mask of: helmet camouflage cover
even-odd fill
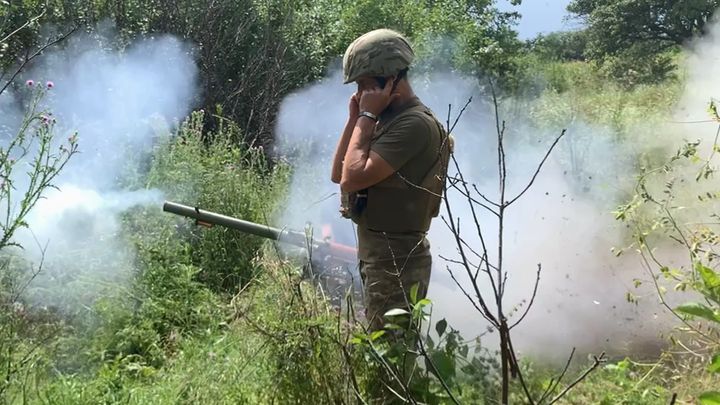
[[[414,53],[407,39],[398,32],[388,29],[378,29],[367,33],[354,40],[346,50],[343,60],[344,84],[352,82],[363,76],[378,76],[383,77],[392,76],[409,67],[414,57]]]

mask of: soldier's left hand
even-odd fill
[[[395,99],[399,97],[399,93],[392,93],[393,85],[396,79],[393,77],[385,83],[384,88],[374,88],[363,91],[359,101],[360,111],[366,111],[376,115],[380,115]]]

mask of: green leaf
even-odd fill
[[[700,275],[702,279],[704,284],[707,289],[710,296],[707,298],[711,298],[714,301],[720,304],[720,276],[711,269],[707,267],[700,263],[696,263],[696,270]]]
[[[443,318],[443,319],[437,322],[435,327],[436,331],[437,332],[439,337],[443,337],[442,336],[445,331],[447,327],[447,323],[446,319]]]
[[[426,343],[427,345],[430,350],[434,350],[435,346],[435,342],[433,340],[430,336],[429,333],[426,338]]]
[[[455,367],[453,359],[444,352],[440,351],[437,351],[430,354],[430,359],[435,367],[435,369],[426,361],[428,369],[432,371],[437,377],[441,379],[447,383],[451,382],[455,375]]]
[[[428,299],[426,298],[419,301],[418,301],[416,305],[422,307],[426,306],[431,304],[431,301]]]
[[[418,303],[417,302],[417,298],[419,287],[419,283],[415,283],[411,288],[410,293],[410,299],[412,304]]]
[[[377,340],[378,338],[382,336],[386,333],[385,330],[380,330],[373,332],[370,336],[370,340],[373,341]]]
[[[711,269],[705,266],[700,263],[697,263],[696,266],[697,271],[699,272],[707,288],[713,288],[720,287],[720,277]]]
[[[367,334],[361,333],[356,333],[350,341],[351,343],[355,344],[359,344],[369,339],[369,337]]]
[[[456,332],[454,333],[450,333],[447,338],[446,347],[446,352],[450,354],[455,352],[458,346],[458,333]]]
[[[719,353],[714,356],[713,357],[711,363],[708,367],[708,371],[709,371],[713,373],[720,373],[720,353]]]
[[[386,316],[393,316],[408,315],[409,313],[407,310],[399,308],[395,308],[388,311],[383,315]]]
[[[720,315],[715,312],[710,308],[702,304],[696,303],[688,303],[680,306],[676,308],[677,311],[685,314],[700,317],[711,321],[720,323]]]
[[[720,405],[720,392],[716,391],[710,391],[704,393],[699,396],[700,404],[703,405]]]

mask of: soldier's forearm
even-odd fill
[[[334,156],[331,177],[331,182],[338,184],[340,183],[342,177],[343,163],[357,118],[349,118],[346,124],[342,134],[338,142]]]
[[[344,158],[344,162],[342,166],[342,175],[341,182],[353,182],[362,177],[367,164],[370,150],[370,144],[375,126],[375,122],[367,118],[361,118],[356,121]]]

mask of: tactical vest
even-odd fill
[[[446,178],[449,159],[453,146],[453,140],[430,110],[421,104],[407,109],[382,126],[373,136],[374,140],[384,135],[394,121],[409,114],[416,115],[437,127],[440,139],[430,139],[427,147],[436,149],[435,156],[422,179],[417,183],[403,174],[401,169],[382,181],[354,195],[343,195],[344,215],[374,231],[389,232],[427,232],[433,217],[438,215]]]

